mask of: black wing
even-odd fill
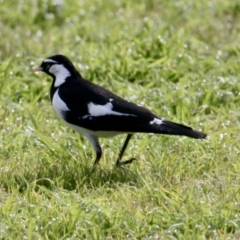
[[[133,103],[129,102],[105,89],[97,85],[83,79],[82,79],[74,84],[69,84],[66,81],[59,89],[60,98],[66,103],[70,111],[65,112],[65,119],[68,122],[93,131],[107,131],[133,133],[138,132],[165,134],[172,135],[182,135],[194,138],[206,138],[207,134],[196,131],[189,127],[184,125],[164,120],[154,114],[149,110]],[[119,115],[107,114],[99,116],[90,116],[88,109],[88,104],[91,103],[99,105],[104,105],[110,102],[112,103],[112,109],[110,110],[123,114]]]

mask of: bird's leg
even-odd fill
[[[101,158],[102,154],[102,150],[100,146],[97,148],[95,148],[96,154],[96,158],[94,164],[95,167],[99,162]]]
[[[94,167],[98,164],[101,158],[102,154],[102,150],[98,140],[98,137],[94,135],[86,134],[85,135],[89,140],[93,146],[94,149],[96,153],[96,158],[94,163]]]
[[[132,158],[128,160],[121,162],[122,157],[130,140],[132,136],[132,134],[128,134],[126,138],[122,148],[119,154],[118,158],[116,162],[116,166],[119,167],[122,165],[124,165],[129,164],[133,162],[133,160],[137,160],[134,158]]]

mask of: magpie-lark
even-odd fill
[[[56,113],[69,127],[87,137],[93,146],[96,153],[96,157],[94,165],[98,163],[102,155],[102,150],[98,139],[101,137],[112,137],[119,134],[128,134],[116,162],[117,166],[130,163],[135,159],[133,158],[121,162],[122,157],[129,142],[134,133],[149,133],[175,135],[181,135],[197,139],[204,139],[207,135],[204,133],[196,131],[189,127],[160,118],[149,110],[126,100],[103,88],[91,82],[84,79],[76,69],[70,60],[66,56],[60,55],[55,55],[45,59],[39,67],[33,68],[33,71],[42,71],[51,76],[53,80],[50,91],[51,102]]]

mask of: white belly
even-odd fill
[[[121,132],[105,131],[94,131],[84,128],[68,123],[65,121],[64,121],[68,126],[77,132],[84,135],[93,135],[98,137],[103,138],[113,137],[120,134],[125,134]]]

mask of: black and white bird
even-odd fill
[[[83,78],[68,58],[62,55],[55,55],[45,59],[39,67],[33,68],[33,71],[42,71],[51,76],[53,80],[50,91],[51,102],[56,113],[69,127],[85,136],[92,144],[96,153],[96,157],[94,165],[98,163],[102,155],[102,150],[99,142],[99,138],[104,137],[112,137],[119,134],[128,134],[117,159],[116,164],[118,166],[131,163],[135,158],[132,158],[126,161],[121,161],[122,157],[129,142],[134,133],[149,133],[175,135],[181,135],[197,139],[204,139],[207,135],[202,132],[196,131],[189,127],[184,125],[165,120],[143,107],[128,101],[101,87]]]

